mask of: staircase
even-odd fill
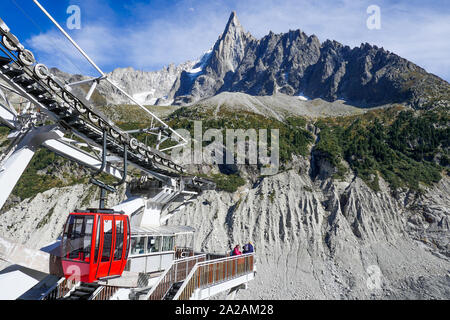
[[[173,297],[177,292],[183,282],[197,263],[202,262],[206,260],[206,254],[200,254],[192,256],[181,259],[178,259],[173,261],[171,266],[161,275],[159,280],[150,290],[146,295],[139,299],[146,300],[164,300],[166,296],[169,297],[169,291],[174,291]]]
[[[200,300],[207,299],[221,292],[224,292],[234,288],[245,286],[248,282],[254,279],[255,272],[254,253],[250,253],[237,256],[226,257],[217,259],[209,260],[197,263],[191,270],[190,274],[186,277],[181,286],[175,293],[172,300]]]
[[[97,289],[98,289],[99,285],[95,283],[80,283],[80,285],[66,297],[65,297],[61,300],[89,300],[89,299]]]
[[[174,283],[165,296],[164,296],[163,300],[173,300],[178,291],[181,287],[183,283],[183,281],[179,281],[181,282]]]

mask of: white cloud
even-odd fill
[[[63,70],[71,73],[92,74],[97,72],[93,69],[76,49],[57,31],[50,31],[46,33],[42,33],[27,40],[26,44],[32,48],[37,54],[37,59],[51,67],[55,66]],[[122,55],[114,43],[114,35],[106,28],[102,26],[84,26],[82,32],[74,34],[73,38],[94,61],[100,65],[104,65],[115,64]]]

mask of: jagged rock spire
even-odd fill
[[[266,36],[258,40],[244,30],[237,17],[236,12],[232,12],[223,32],[219,37],[201,72],[194,76],[186,74],[180,76],[180,85],[175,86],[174,97],[191,97],[184,100],[192,102],[206,97],[210,97],[224,91],[241,92],[253,95],[272,95],[279,92],[290,95],[305,95],[311,98],[319,97],[328,101],[333,101],[339,98],[366,106],[409,101],[411,105],[422,107],[428,101],[429,91],[438,94],[440,88],[448,88],[449,84],[437,77],[426,73],[426,71],[403,58],[365,43],[359,48],[351,48],[334,41],[325,41],[322,45],[316,36],[308,36],[299,30],[281,34],[270,33]],[[423,85],[424,81],[418,80],[412,86],[408,83],[408,90],[404,90],[405,84],[412,71],[422,79],[426,79],[427,89]]]
[[[244,30],[237,17],[237,15],[235,11],[234,10],[231,14],[227,23],[224,31],[221,38],[223,38],[227,36],[228,35],[233,35],[244,33]]]
[[[211,63],[211,69],[217,76],[221,77],[225,76],[229,71],[234,72],[245,54],[246,46],[253,38],[250,34],[245,32],[238,19],[235,11],[233,11],[230,16],[224,31],[216,43],[213,49],[213,53]]]

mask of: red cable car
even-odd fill
[[[99,280],[121,276],[127,261],[131,234],[130,229],[129,217],[111,210],[103,209],[89,209],[89,212],[78,212],[70,213],[64,228],[62,243],[62,265],[65,277],[79,280],[82,282],[90,283]]]

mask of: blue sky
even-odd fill
[[[279,33],[300,29],[309,35],[316,34],[321,41],[332,39],[352,47],[367,42],[383,47],[423,67],[450,82],[450,1],[438,0],[434,1],[340,0],[183,0],[176,1],[147,0],[39,0],[64,28],[69,17],[66,11],[69,5],[79,5],[81,12],[81,30],[68,30],[71,35],[106,73],[117,67],[131,67],[147,71],[156,70],[171,63],[177,64],[198,58],[213,45],[223,30],[231,11],[235,10],[243,28],[259,39],[271,31]],[[96,73],[58,32],[31,0],[1,0],[0,5],[0,16],[25,45],[32,49],[39,61],[68,72],[95,75]],[[369,16],[366,9],[371,5],[378,5],[381,11],[381,28],[377,30],[368,30],[366,23]]]

